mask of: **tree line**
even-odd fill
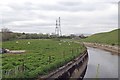
[[[2,41],[6,41],[18,39],[52,39],[58,37],[56,38],[64,38],[69,39],[77,37],[73,34],[72,34],[68,36],[65,35],[57,37],[58,36],[57,35],[53,33],[51,34],[46,34],[38,33],[40,34],[34,33],[23,33],[25,32],[21,33],[16,33],[11,31],[7,28],[2,28],[1,32],[0,33],[2,33]],[[78,37],[83,38],[84,38],[84,35],[82,35]]]

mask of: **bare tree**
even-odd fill
[[[1,33],[2,31],[2,41],[10,40],[11,39],[13,34],[12,33],[8,28],[2,28]]]

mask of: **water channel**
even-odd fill
[[[112,55],[112,53],[110,52],[95,48],[87,47],[88,51],[89,59],[88,63],[88,67],[84,78],[118,78],[118,56],[116,55]]]

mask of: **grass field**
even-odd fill
[[[26,50],[26,52],[21,54],[3,54],[2,57],[2,66],[3,78],[32,78],[36,77],[40,75],[44,75],[49,73],[50,71],[54,70],[59,67],[64,65],[66,63],[73,59],[82,53],[85,49],[85,47],[79,44],[72,42],[67,42],[52,40],[47,39],[49,40],[43,39],[45,40],[39,40],[35,39],[37,40],[25,40],[11,41],[3,42],[3,48],[6,48],[12,50]],[[30,44],[27,43],[30,42]]]
[[[118,38],[118,32],[120,32],[120,29],[115,29],[117,30],[109,31],[111,32],[100,33],[92,35],[87,38],[82,40],[82,41],[86,42],[99,43],[113,45],[119,45],[120,47],[120,42]]]

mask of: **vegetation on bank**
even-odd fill
[[[120,32],[120,29],[118,29],[108,32],[100,33],[89,36],[88,38],[82,39],[83,42],[87,42],[98,43],[104,44],[115,45],[119,45],[120,47],[120,40],[118,39],[119,35],[118,37],[118,32]]]
[[[19,40],[9,41],[3,42],[3,48],[6,48],[12,50],[26,50],[26,52],[21,54],[12,54],[8,53],[6,54],[2,54],[2,66],[3,78],[34,78],[40,75],[44,75],[49,73],[50,71],[54,70],[59,67],[63,65],[71,60],[72,60],[85,50],[85,47],[82,45],[69,41],[60,41],[49,39],[28,39],[24,40]],[[29,45],[28,43],[29,41]]]

